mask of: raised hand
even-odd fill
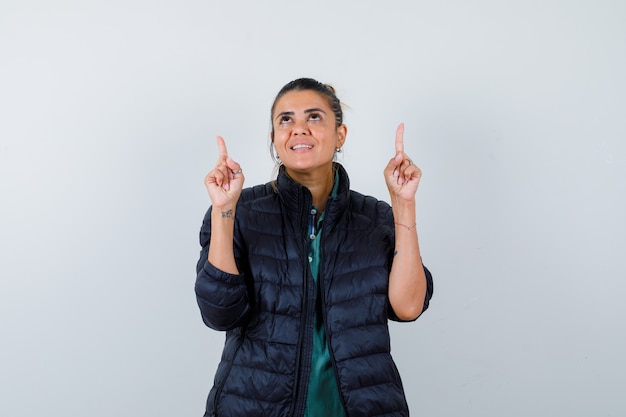
[[[229,157],[224,140],[221,136],[217,136],[217,142],[219,150],[219,156],[215,168],[206,175],[204,182],[213,204],[214,208],[225,208],[234,209],[241,193],[245,178],[239,164]]]
[[[404,152],[404,145],[403,141],[404,129],[404,125],[402,122],[397,128],[395,142],[395,156],[389,162],[384,171],[385,180],[392,199],[398,198],[402,200],[414,200],[419,184],[422,173],[421,171]]]

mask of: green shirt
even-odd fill
[[[321,260],[320,251],[320,238],[322,231],[322,221],[324,217],[324,211],[315,225],[315,218],[319,210],[314,205],[311,209],[311,218],[309,234],[309,248],[308,252],[311,272],[316,284],[316,313],[314,319],[312,356],[311,372],[306,402],[305,417],[341,417],[345,416],[334,371],[331,360],[323,319],[319,273],[319,268]],[[338,185],[338,176],[335,174],[335,181],[331,195],[336,197]]]

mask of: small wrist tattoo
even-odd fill
[[[230,210],[221,212],[222,216],[222,218],[233,218],[233,211],[232,209]]]

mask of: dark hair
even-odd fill
[[[287,93],[293,91],[303,91],[308,90],[316,92],[327,98],[329,106],[330,106],[335,116],[336,127],[342,126],[343,120],[343,114],[340,101],[337,97],[334,89],[331,85],[321,83],[318,81],[311,78],[299,78],[288,83],[280,90],[275,98],[271,108],[271,124],[272,128],[271,135],[272,141],[274,136],[273,118],[276,105],[279,99]]]

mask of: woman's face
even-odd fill
[[[335,117],[326,97],[316,92],[309,90],[289,91],[276,102],[272,122],[274,130],[273,144],[279,157],[289,172],[312,172],[319,169],[327,170],[331,167],[335,150],[343,145],[347,131],[345,125],[336,126]]]

